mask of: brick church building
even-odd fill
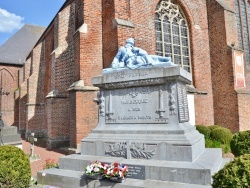
[[[17,126],[19,117],[16,115],[18,111],[18,105],[19,101],[17,100],[15,101],[14,91],[18,89],[19,84],[19,80],[22,82],[19,78],[18,74],[20,69],[22,69],[23,65],[25,62],[26,56],[31,50],[37,41],[41,36],[45,29],[44,27],[26,24],[9,39],[0,46],[0,111],[6,124],[10,126],[15,125]]]
[[[246,0],[117,0],[66,0],[64,4],[53,19],[40,38],[33,49],[27,57],[23,68],[19,73],[19,89],[15,91],[15,99],[19,109],[14,116],[19,118],[16,125],[21,132],[28,134],[35,131],[36,137],[47,138],[47,147],[51,148],[70,143],[70,147],[77,147],[81,139],[87,135],[98,123],[98,105],[92,100],[98,96],[98,88],[92,86],[91,77],[102,74],[102,69],[109,67],[120,46],[123,46],[127,38],[134,37],[136,46],[142,48],[150,54],[154,54],[171,57],[173,62],[181,66],[192,74],[193,79],[192,84],[195,88],[193,91],[195,112],[195,124],[212,125],[217,124],[231,129],[233,132],[250,129],[250,38],[249,34],[250,14],[250,2]]]

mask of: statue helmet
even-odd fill
[[[126,41],[126,43],[129,43],[134,45],[134,39],[132,38],[128,38]]]

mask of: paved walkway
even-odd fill
[[[32,176],[35,177],[37,176],[37,172],[43,170],[45,166],[46,163],[45,162],[46,159],[54,159],[56,163],[60,157],[65,155],[66,154],[59,150],[49,150],[45,148],[37,146],[34,147],[34,154],[40,156],[41,159],[36,161],[31,162],[31,166]],[[22,140],[22,146],[23,150],[26,154],[30,154],[30,143],[24,140]]]

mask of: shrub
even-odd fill
[[[217,128],[221,128],[221,126],[217,125],[211,125],[207,127],[212,131],[212,130]]]
[[[232,153],[236,156],[239,156],[245,154],[250,154],[250,130],[246,131],[240,132],[234,134],[232,139],[230,143]]]
[[[205,147],[208,148],[222,148],[223,153],[229,153],[231,151],[230,148],[230,143],[223,144],[219,141],[214,140],[210,139],[205,139]]]
[[[31,175],[30,162],[28,157],[21,149],[14,146],[8,145],[6,146],[0,146],[0,187],[5,188],[10,188],[8,187],[15,188],[25,188],[29,186]]]
[[[206,126],[202,125],[196,125],[196,130],[200,132],[200,133],[204,135],[205,139],[210,137],[211,130]]]
[[[221,128],[216,128],[211,131],[211,138],[215,140],[219,141],[224,144],[226,144],[230,142],[233,136],[232,135],[232,134],[230,130],[226,128],[220,127]]]
[[[213,180],[212,187],[215,188],[225,187],[236,188],[249,188],[250,186],[250,156],[248,153],[237,158],[225,165],[224,168],[219,171],[213,176]]]
[[[206,148],[219,148],[223,147],[221,146],[221,142],[219,141],[214,140],[210,139],[205,139],[205,144]]]

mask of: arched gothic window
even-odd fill
[[[250,19],[250,4],[248,0],[235,0],[236,14],[237,20],[238,38],[239,48],[243,49],[245,52],[245,58],[247,63],[250,64],[250,39],[249,35]]]
[[[191,72],[190,54],[189,31],[188,27],[187,22],[184,16],[181,12],[179,6],[175,4],[170,0],[163,0],[158,4],[155,16],[156,40],[156,54],[162,56],[171,57],[173,62],[179,65],[189,72]]]

